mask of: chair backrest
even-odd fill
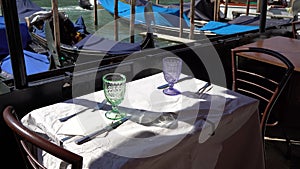
[[[231,50],[232,54],[232,66],[233,90],[256,99],[260,101],[259,107],[260,115],[260,127],[264,139],[265,131],[267,126],[272,126],[276,125],[278,121],[270,122],[271,120],[269,118],[273,108],[277,101],[283,90],[290,78],[294,70],[294,66],[286,57],[279,53],[275,51],[263,48],[252,47],[248,48],[237,48]],[[272,65],[269,65],[274,67],[274,70],[269,69],[266,65],[262,66],[263,67],[258,66],[258,61],[256,61],[254,65],[252,63],[250,66],[250,60],[243,61],[241,56],[245,55],[250,54],[254,56],[258,54],[276,58],[284,65],[284,67]]]
[[[292,24],[292,34],[293,38],[298,39],[299,39],[300,25],[300,21],[293,21]]]
[[[13,132],[18,143],[19,147],[21,151],[26,164],[27,168],[31,168],[40,169],[38,168],[47,169],[38,159],[32,150],[32,146],[33,146],[54,156],[58,158],[71,165],[71,169],[81,169],[82,167],[83,158],[82,157],[59,146],[44,138],[33,131],[27,128],[18,120],[16,112],[12,106],[7,106],[3,112],[3,117],[5,122],[8,126]]]

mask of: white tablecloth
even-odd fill
[[[108,133],[103,134],[81,145],[77,145],[74,141],[82,136],[104,127],[113,122],[105,118],[104,114],[109,108],[108,104],[100,110],[95,107],[105,98],[102,90],[66,101],[37,109],[26,115],[22,120],[23,124],[38,132],[47,134],[53,141],[71,151],[83,156],[83,168],[100,169],[133,169],[138,168],[145,169],[149,168],[154,169],[211,169],[215,168],[238,169],[264,169],[264,162],[262,140],[259,128],[258,110],[258,101],[213,84],[212,89],[199,97],[193,93],[206,82],[192,78],[188,78],[184,74],[179,78],[187,78],[174,86],[183,93],[174,97],[163,94],[162,90],[156,87],[165,83],[162,73],[155,75],[135,81],[127,83],[125,99],[120,105],[120,109],[134,117],[117,128]],[[66,166],[63,162],[44,153],[42,161],[50,168],[62,168]],[[81,111],[83,112],[65,122],[61,122],[57,119]]]

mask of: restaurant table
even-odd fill
[[[254,47],[256,47],[265,48],[276,51],[287,57],[294,65],[295,67],[295,71],[300,72],[300,61],[299,57],[300,51],[300,41],[297,39],[280,36],[275,36],[273,37],[259,40],[255,42],[244,45],[235,48]],[[247,54],[243,54],[243,57],[248,57],[246,58],[252,59],[279,66],[284,66],[281,62],[274,58],[266,57],[266,55],[264,54],[256,54],[254,55],[250,53]]]
[[[277,115],[280,119],[281,124],[287,127],[300,128],[300,124],[299,122],[300,116],[299,112],[300,106],[300,80],[299,82],[300,74],[300,40],[281,36],[275,36],[270,38],[258,40],[258,41],[237,47],[237,49],[247,47],[256,47],[265,48],[276,51],[280,53],[286,57],[292,62],[295,67],[295,71],[292,76],[280,97],[277,106],[281,112],[276,112],[280,115]],[[277,66],[283,66],[281,62],[274,58],[267,57],[265,54],[259,54],[245,53],[241,56],[252,60],[257,61]],[[265,71],[273,71],[267,66],[264,68],[260,67],[260,69],[265,69]],[[249,66],[257,66],[253,65],[249,64]]]
[[[126,83],[126,92],[124,100],[119,106],[120,111],[127,113],[130,118],[114,130],[100,135],[93,139],[80,145],[76,144],[75,141],[87,134],[100,129],[113,122],[105,117],[105,112],[110,109],[109,103],[99,109],[99,102],[105,99],[103,90],[78,97],[31,111],[21,119],[22,123],[29,128],[46,136],[55,143],[83,157],[83,168],[98,169],[150,169],[212,169],[216,168],[225,169],[264,169],[263,143],[259,127],[258,106],[258,101],[254,99],[213,84],[202,95],[194,94],[206,82],[181,74],[180,81],[173,86],[182,93],[175,96],[165,95],[162,90],[156,87],[166,83],[162,73]],[[52,169],[70,167],[63,162],[47,154],[42,153],[41,158],[46,166]],[[58,119],[77,112],[82,112],[64,122],[60,122]]]

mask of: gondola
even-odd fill
[[[180,29],[180,25],[182,22],[183,33],[187,36],[189,32],[190,22],[189,14],[190,16],[190,3],[184,3],[183,6],[182,21],[180,24],[180,9],[179,4],[166,5],[154,4],[150,1],[141,0],[137,0],[135,8],[135,19],[134,24],[141,27],[145,28],[149,27],[151,23],[156,32],[164,34],[179,36],[178,35]],[[208,21],[213,20],[213,14],[214,16],[213,9],[214,3],[199,0],[195,2],[195,20],[201,20]],[[123,1],[118,1],[118,16],[122,21],[130,22],[131,12],[131,8],[130,1],[125,2]],[[114,16],[114,1],[104,0],[98,0],[98,4],[99,4],[107,11]],[[196,28],[195,34],[201,34],[200,30]]]
[[[47,11],[29,0],[16,0],[18,16],[20,21],[20,29],[22,37],[22,45],[24,48],[24,55],[27,68],[27,74],[29,75],[46,71],[51,69],[55,69],[78,64],[78,62],[89,62],[95,60],[102,60],[100,65],[106,65],[122,61],[125,58],[129,55],[135,52],[139,52],[144,49],[149,48],[154,48],[154,43],[152,34],[150,33],[145,37],[144,41],[135,43],[119,42],[101,37],[91,34],[85,29],[85,25],[82,17],[80,16],[77,21],[73,23],[63,12],[59,12],[60,21],[61,26],[60,30],[62,38],[59,52],[55,50],[54,43],[53,33],[52,11]],[[12,77],[11,61],[6,41],[4,20],[2,16],[0,19],[1,23],[1,31],[3,43],[0,44],[1,63],[0,68],[1,77],[7,79]],[[50,29],[46,30],[44,25],[47,21],[50,25]],[[79,43],[74,42],[75,36],[80,39],[75,41]],[[34,67],[39,67],[42,69],[37,69]],[[74,36],[70,35],[73,33]]]
[[[134,52],[138,52],[144,49],[149,48],[155,48],[154,44],[153,37],[149,32],[142,42],[131,43],[115,41],[106,39],[105,38],[90,34],[85,28],[84,22],[82,17],[79,17],[76,22],[71,21],[62,11],[59,15],[61,19],[60,24],[61,25],[60,30],[62,38],[61,37],[60,50],[58,54],[57,52],[59,63],[58,67],[68,66],[75,63],[79,55],[86,61],[95,60],[103,58],[102,64],[106,64],[119,61],[123,58]],[[30,45],[35,53],[41,51],[46,52],[54,46],[46,42],[51,40],[53,44],[53,39],[46,37],[46,34],[44,24],[45,22],[41,20],[41,17],[45,17],[42,19],[52,19],[52,11],[48,11],[40,7],[34,3],[29,0],[17,0],[17,9],[20,20],[21,21],[27,24],[30,36]],[[52,33],[52,37],[54,37],[53,28],[53,22],[49,21]],[[80,37],[81,43],[77,38],[76,42],[70,42],[79,36],[80,33]],[[53,51],[50,51],[51,57],[53,57]],[[66,30],[66,28],[70,28],[73,30]],[[57,58],[55,58],[50,61],[53,62]],[[33,24],[33,19],[36,21]],[[38,27],[42,25],[42,28]],[[72,40],[69,38],[73,38]],[[80,42],[77,44],[75,43]]]
[[[226,18],[221,10],[218,14],[218,21],[214,17],[214,2],[203,0],[195,0],[194,28],[193,31],[194,35],[194,39],[202,38],[204,34],[212,40],[225,39],[229,37],[242,35],[250,33],[254,33],[259,31],[259,16],[241,16],[231,19]],[[169,4],[171,5],[154,4],[150,1],[141,0],[137,0],[135,8],[135,25],[143,27],[147,26],[146,22],[152,17],[152,25],[155,32],[174,36],[178,36],[180,33],[180,25],[179,21],[180,15],[180,4]],[[190,6],[190,2],[183,3],[182,28],[181,36],[187,38],[190,33],[190,17],[191,13]],[[118,16],[122,21],[130,22],[130,18],[131,6],[128,0],[127,2],[118,1]],[[273,29],[282,26],[290,25],[290,20],[280,20],[270,18],[272,19],[267,19],[266,28],[269,29]],[[114,16],[114,2],[109,0],[98,0],[99,4],[106,10]]]
[[[86,30],[83,18],[80,15],[75,22],[72,22],[63,12],[59,12],[59,20],[61,41],[60,46],[60,58],[61,64],[74,64],[79,56],[86,61],[96,60],[101,58],[103,58],[103,65],[112,62],[119,61],[126,57],[134,52],[138,52],[145,49],[150,48],[155,48],[154,44],[153,37],[151,33],[147,34],[147,35],[142,42],[131,43],[111,40],[90,33]],[[31,36],[34,42],[35,42],[46,49],[50,49],[53,47],[49,47],[49,42],[54,40],[48,37],[51,34],[46,35],[45,28],[45,22],[49,22],[53,36],[53,26],[52,15],[51,11],[47,11],[49,12],[37,13],[34,14],[29,17],[29,21],[31,24]],[[36,17],[44,19],[36,19]],[[33,20],[39,20],[34,22]]]

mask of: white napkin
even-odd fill
[[[105,111],[89,109],[88,108],[85,112],[78,115],[64,122],[61,123],[63,123],[61,128],[57,131],[57,134],[70,135],[85,135],[102,128],[109,124],[109,121],[105,119],[104,115]]]

